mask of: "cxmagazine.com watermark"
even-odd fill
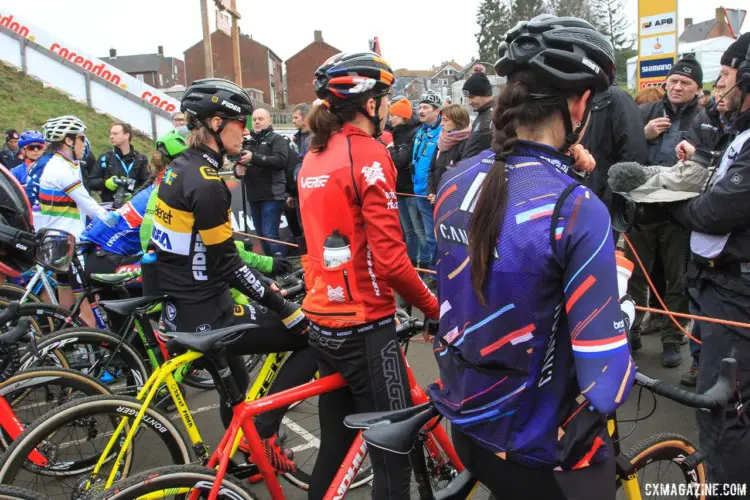
[[[704,483],[706,484],[692,483],[688,484],[682,483],[678,484],[672,483],[646,483],[644,492],[646,496],[652,496],[667,497],[672,496],[680,498],[727,497],[744,497],[748,495],[748,483]]]

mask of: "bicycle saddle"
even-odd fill
[[[187,349],[205,354],[229,345],[234,341],[241,337],[242,333],[258,326],[250,324],[240,324],[205,332],[165,332],[161,334],[170,339],[167,344],[167,349],[170,353],[180,351],[174,347],[180,346]]]
[[[371,412],[348,415],[344,420],[344,424],[351,429],[368,429],[377,425],[386,425],[410,419],[432,405],[428,402],[423,404],[403,409],[393,411]]]
[[[424,426],[438,415],[437,411],[433,406],[429,406],[410,418],[402,421],[385,425],[377,425],[364,431],[363,436],[364,440],[370,445],[388,451],[399,454],[408,454],[414,446],[420,432]]]
[[[161,302],[169,298],[168,295],[160,294],[125,299],[100,301],[99,303],[106,311],[128,317],[137,309],[157,302]]]
[[[109,274],[91,274],[91,279],[95,281],[106,285],[115,286],[119,286],[123,284],[127,281],[134,279],[134,276],[127,274],[107,273]]]

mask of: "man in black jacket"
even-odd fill
[[[413,114],[413,110],[408,99],[404,98],[393,102],[390,107],[390,122],[392,126],[393,144],[388,148],[397,170],[396,190],[398,194],[399,213],[408,255],[414,265],[418,265],[419,249],[419,242],[424,240],[423,234],[424,232],[418,207],[414,196],[405,196],[414,194],[412,175],[410,169],[414,139],[417,131],[420,126],[419,120]]]
[[[469,105],[477,114],[473,124],[472,133],[462,153],[462,158],[470,158],[491,147],[493,136],[493,127],[492,120],[494,100],[492,86],[484,71],[484,65],[479,64],[474,67],[472,75],[465,82],[462,89]]]
[[[728,119],[733,123],[732,131],[722,138],[723,152],[710,184],[703,194],[688,201],[668,205],[669,214],[691,232],[690,243],[693,258],[686,277],[697,291],[696,301],[702,315],[750,324],[750,196],[750,33],[745,33],[726,50],[721,59],[721,85],[728,91],[725,99]],[[739,398],[732,400],[725,420],[716,420],[707,412],[698,411],[699,447],[707,452],[707,482],[721,484],[741,483],[750,490],[750,426],[742,422],[734,410],[734,402],[742,401],[747,414],[750,391],[750,334],[748,329],[705,322],[701,326],[702,343],[696,391],[703,394],[717,381],[721,360],[729,356],[737,360]],[[712,436],[721,434],[719,426],[723,426],[723,436],[717,447],[708,447],[707,442]],[[683,142],[680,146],[681,154],[689,158],[695,149]],[[726,498],[748,498],[738,495]]]
[[[133,194],[137,188],[146,183],[150,176],[148,168],[148,159],[133,148],[131,143],[133,132],[132,128],[128,123],[117,122],[110,128],[110,141],[113,148],[100,156],[97,164],[89,171],[88,188],[99,193],[102,202],[113,202],[119,189],[124,196],[121,200],[118,195],[118,202],[124,202]]]
[[[615,85],[606,91],[595,95],[588,126],[581,142],[584,147],[590,151],[596,161],[596,166],[593,172],[586,180],[586,185],[609,207],[611,206],[612,194],[607,181],[609,168],[615,163],[629,161],[645,165],[647,160],[645,136],[638,107],[630,95]]]
[[[673,66],[667,78],[666,93],[663,100],[643,105],[640,109],[648,148],[647,165],[673,166],[677,162],[676,145],[690,136],[693,119],[700,110],[699,101],[702,96],[702,68],[692,55],[687,55]],[[680,225],[668,221],[647,225],[643,225],[629,233],[628,237],[650,275],[658,256],[662,266],[665,286],[664,301],[670,311],[688,314],[688,300],[685,294],[683,280],[688,252],[688,234]],[[667,316],[649,319],[649,329],[642,328],[644,313],[639,312],[630,331],[631,345],[636,350],[641,343],[640,334],[660,332],[663,348],[661,365],[671,368],[680,365],[682,361],[680,346],[684,335]],[[629,292],[639,306],[647,306],[648,285],[640,266],[636,266],[628,286]],[[635,257],[628,246],[625,255],[633,261]]]
[[[247,193],[253,223],[256,234],[263,237],[278,240],[282,209],[285,202],[286,180],[286,170],[290,148],[287,140],[273,131],[270,113],[264,109],[256,109],[252,116],[252,124],[253,130],[243,149],[242,158],[235,169],[235,176],[244,177],[243,183]],[[265,255],[283,254],[285,247],[276,243],[261,241]]]
[[[722,98],[727,89],[721,78],[718,78],[715,83],[710,100],[708,105],[701,108],[694,118],[688,141],[694,146],[703,150],[712,151],[716,149],[720,140],[728,131],[729,123],[725,115],[725,111],[719,111],[724,108],[724,102]]]

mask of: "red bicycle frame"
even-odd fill
[[[4,397],[0,396],[0,427],[11,439],[11,441],[15,440],[25,429],[24,425],[17,418],[13,409]],[[40,452],[35,449],[29,455],[28,459],[38,466],[44,467],[48,465],[48,461]]]
[[[272,499],[281,500],[285,498],[275,471],[266,457],[261,439],[254,424],[253,418],[262,413],[289,406],[293,403],[346,387],[348,383],[339,373],[321,378],[321,379],[249,402],[243,402],[233,408],[234,415],[229,427],[206,465],[210,468],[218,468],[215,482],[209,496],[209,500],[216,500],[227,469],[233,444],[241,428],[251,451],[254,463],[257,465]],[[344,498],[367,453],[367,447],[360,430],[351,446],[338,472],[325,495],[323,500],[335,500]],[[460,473],[464,468],[458,457],[444,428],[440,425],[434,426],[437,417],[425,426],[434,428],[427,434],[425,444],[431,456],[437,456],[441,449]],[[412,400],[415,405],[428,402],[428,397],[422,388],[418,385],[411,369],[404,357]],[[194,499],[198,492],[194,492],[190,497]]]

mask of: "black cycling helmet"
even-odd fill
[[[13,175],[4,167],[0,165],[0,273],[10,277],[17,277],[24,271],[34,265],[35,245],[34,231],[30,204],[21,186]]]
[[[205,120],[212,117],[217,116],[224,118],[245,117],[253,113],[254,107],[251,98],[244,89],[230,81],[218,78],[208,78],[195,81],[187,88],[182,98],[180,110],[188,116],[187,125],[190,130],[199,128],[205,125]],[[216,132],[208,128],[220,149],[220,154],[225,155],[225,150],[219,135],[227,123],[224,119]]]
[[[577,140],[582,125],[573,130],[565,98],[570,95],[590,89],[592,93],[606,91],[615,79],[615,58],[613,46],[607,38],[586,21],[575,17],[560,17],[544,14],[518,24],[506,34],[499,47],[499,59],[494,66],[498,75],[507,76],[509,81],[513,80],[513,73],[525,69],[531,69],[538,82],[542,82],[543,88],[532,89],[534,98],[557,100],[563,113],[568,139],[565,149]],[[590,110],[591,98],[587,104],[586,119]]]
[[[394,81],[393,71],[388,63],[377,54],[373,52],[360,52],[358,53],[340,53],[333,56],[323,63],[315,72],[314,89],[317,96],[332,110],[349,103],[362,103],[371,97],[376,98],[376,110],[374,118],[366,114],[375,124],[376,131],[374,136],[380,135],[380,119],[378,111],[383,96],[388,94]]]

